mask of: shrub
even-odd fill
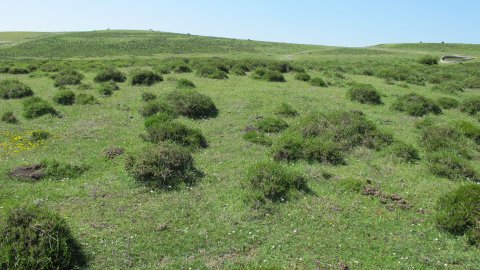
[[[344,165],[346,164],[342,150],[339,145],[331,141],[326,141],[322,138],[315,137],[313,138],[307,138],[303,143],[302,151],[301,155],[303,159],[311,162],[326,163],[336,165]]]
[[[22,206],[9,211],[3,223],[0,235],[0,267],[3,269],[75,269],[86,265],[86,260],[79,245],[73,237],[67,224],[60,216],[38,206]]]
[[[449,94],[455,94],[459,93],[464,92],[464,86],[460,83],[459,83],[452,81],[446,81],[432,87],[432,90]]]
[[[464,100],[461,105],[460,108],[461,111],[469,114],[474,115],[480,112],[480,96],[474,96],[476,97],[471,97]]]
[[[347,94],[351,101],[357,101],[363,104],[372,104],[377,105],[382,104],[381,97],[379,93],[377,91],[372,85],[368,84],[355,84],[348,92],[348,94]]]
[[[17,67],[11,67],[13,68],[9,68],[8,71],[9,74],[29,74],[30,72],[27,68]]]
[[[45,160],[41,162],[41,163],[45,177],[58,180],[70,178],[76,178],[82,175],[86,171],[89,169],[85,166],[66,163],[60,162],[56,160]]]
[[[82,83],[78,85],[77,89],[80,90],[88,90],[93,89],[92,85],[83,83]]]
[[[213,79],[227,79],[228,77],[227,73],[224,71],[217,68],[213,66],[202,66],[198,68],[196,73],[198,76]]]
[[[461,121],[457,123],[457,126],[462,133],[467,137],[475,141],[476,143],[480,145],[480,127],[468,121]]]
[[[84,75],[74,70],[68,69],[60,72],[53,76],[55,81],[54,83],[55,87],[58,87],[68,85],[77,85],[81,84],[81,81],[84,77]]]
[[[233,74],[239,76],[246,76],[246,72],[250,71],[249,70],[248,67],[240,65],[236,65],[230,70],[231,74]]]
[[[98,100],[92,95],[83,93],[76,95],[76,103],[82,105],[90,105],[99,104]]]
[[[443,109],[452,109],[457,108],[460,104],[460,103],[457,99],[449,97],[439,97],[436,101],[439,106]]]
[[[300,159],[304,159],[304,138],[295,133],[287,133],[278,140],[276,142],[272,150],[272,154],[275,161],[295,161]]]
[[[196,119],[214,117],[218,115],[218,110],[213,102],[211,98],[192,89],[184,89],[182,90],[175,90],[169,93],[166,98],[168,102],[173,105],[177,113],[183,116]]]
[[[282,73],[278,71],[273,71],[262,68],[257,68],[252,75],[252,78],[259,80],[262,80],[272,82],[286,82],[286,81]]]
[[[252,193],[257,202],[264,203],[268,200],[274,202],[282,202],[288,200],[292,192],[297,191],[303,191],[307,190],[307,181],[302,175],[286,167],[271,161],[265,161],[258,163],[249,169],[247,173],[248,187]]]
[[[419,63],[426,65],[438,65],[438,57],[434,56],[426,55],[428,56],[424,56],[419,59]]]
[[[180,64],[175,67],[174,67],[173,71],[176,73],[188,73],[192,72],[192,70],[188,65],[184,64]]]
[[[50,133],[46,131],[39,130],[37,131],[33,131],[30,136],[30,140],[33,141],[42,141],[48,139],[51,135]]]
[[[454,180],[463,180],[467,179],[476,182],[480,181],[480,179],[477,173],[473,167],[466,161],[461,158],[453,152],[436,152],[429,157],[429,164],[428,164],[430,172],[437,176]]]
[[[470,243],[475,245],[480,246],[480,232],[478,228],[480,219],[480,186],[476,184],[467,184],[459,187],[455,190],[451,191],[440,198],[437,203],[435,218],[437,226],[446,231],[456,235],[466,235]]]
[[[269,138],[263,133],[255,130],[250,130],[252,131],[247,131],[243,136],[243,138],[247,141],[252,143],[261,145],[268,146],[272,145],[272,140]]]
[[[362,191],[366,184],[364,181],[354,178],[345,178],[347,179],[342,179],[339,183],[340,187],[340,191],[345,192],[350,192],[359,193]]]
[[[74,92],[69,90],[59,90],[53,97],[54,102],[58,103],[56,104],[67,105],[73,105],[75,102],[76,97]]]
[[[161,75],[157,74],[152,71],[146,70],[137,69],[137,70],[132,71],[131,76],[131,84],[134,85],[143,85],[150,86],[158,82],[164,81]]]
[[[266,117],[257,122],[257,127],[258,129],[264,132],[271,133],[277,133],[282,131],[288,128],[288,124],[283,120],[279,118],[271,117]]]
[[[107,82],[101,83],[98,89],[99,93],[105,96],[110,96],[114,93],[113,92],[120,89],[118,85],[115,82],[111,81],[109,82]]]
[[[286,103],[283,103],[275,109],[274,114],[277,115],[288,117],[295,117],[299,115],[297,111],[290,105]]]
[[[18,119],[17,119],[12,111],[7,111],[2,114],[1,121],[12,124],[14,124],[18,123]]]
[[[98,73],[94,78],[94,81],[98,83],[112,81],[116,82],[121,83],[126,81],[126,77],[122,72],[117,69],[113,67],[107,67],[109,68],[105,68]]]
[[[391,147],[389,150],[392,155],[400,160],[408,163],[412,163],[416,162],[420,160],[420,156],[417,149],[411,145],[407,144],[403,142],[395,142]]]
[[[398,97],[397,101],[393,104],[392,108],[395,110],[405,112],[409,115],[419,117],[424,116],[430,113],[437,114],[443,113],[442,112],[441,108],[433,101],[423,96],[419,95],[415,93],[411,93]]]
[[[306,73],[300,72],[295,75],[295,79],[300,81],[304,81],[306,82],[310,80],[311,78],[311,76]]]
[[[466,138],[458,128],[454,126],[443,124],[431,124],[426,126],[425,126],[421,132],[421,142],[424,147],[430,152],[445,151],[453,152],[457,155],[459,155],[467,158],[471,157],[471,145]]]
[[[140,110],[140,114],[145,117],[153,116],[154,115],[161,112],[172,116],[176,116],[175,108],[171,105],[170,104],[160,100],[151,100],[146,103]]]
[[[328,85],[322,78],[318,77],[315,77],[310,80],[310,85],[318,87],[328,87]]]
[[[0,81],[0,97],[3,99],[17,99],[32,96],[33,92],[30,87],[16,79],[6,79],[2,81]]]
[[[193,184],[199,176],[199,173],[195,167],[193,158],[187,149],[175,144],[162,143],[155,146],[146,148],[137,155],[128,157],[125,166],[127,172],[134,177],[136,181],[146,184],[147,186],[161,188],[169,188],[176,187],[182,183]]]
[[[466,88],[475,89],[479,89],[480,87],[480,78],[477,74],[477,76],[472,76],[465,79],[463,83]]]
[[[157,124],[160,123],[173,120],[176,117],[164,112],[159,112],[154,115],[150,116],[146,118],[144,124],[145,128],[149,128],[152,127]]]
[[[25,118],[30,119],[40,117],[47,114],[54,115],[58,115],[58,113],[48,102],[37,97],[30,97],[23,102],[24,116]]]
[[[187,79],[182,78],[177,81],[177,87],[180,88],[194,88],[196,87],[194,83],[191,81]]]
[[[142,100],[146,102],[157,99],[157,96],[154,94],[150,92],[143,92],[141,95]]]
[[[193,148],[207,147],[207,143],[205,138],[202,134],[200,130],[190,128],[181,123],[173,121],[158,121],[164,119],[156,118],[157,121],[145,124],[149,126],[146,129],[147,133],[145,137],[146,140],[155,143],[166,142],[170,142],[177,143],[181,145]]]

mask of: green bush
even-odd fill
[[[269,133],[277,133],[282,131],[288,128],[288,124],[283,119],[272,117],[267,117],[258,121],[257,126],[257,128],[261,131]]]
[[[8,71],[9,74],[29,74],[30,72],[31,71],[26,68],[20,67],[11,67],[13,68],[9,68]]]
[[[480,89],[480,78],[477,74],[477,76],[473,76],[469,77],[464,80],[463,84],[466,88],[475,89]]]
[[[299,113],[290,105],[286,103],[283,103],[277,107],[274,112],[275,116],[276,115],[287,117],[295,117],[299,115]]]
[[[454,180],[470,180],[476,182],[480,181],[480,179],[475,169],[466,161],[454,153],[452,152],[436,152],[429,157],[429,164],[428,164],[430,172],[437,176]]]
[[[100,83],[105,82],[112,81],[116,82],[121,83],[126,81],[126,77],[122,72],[117,69],[113,67],[107,67],[109,68],[105,68],[98,73],[94,78],[94,82]]]
[[[250,71],[249,70],[248,67],[240,65],[236,65],[230,70],[231,74],[239,76],[246,76],[246,72]]]
[[[30,140],[33,141],[43,141],[48,139],[51,135],[50,133],[46,131],[39,130],[37,131],[33,131],[30,136]]]
[[[83,79],[84,75],[76,71],[71,69],[67,69],[60,72],[54,75],[54,85],[57,87],[68,85],[79,85]]]
[[[439,106],[443,109],[452,109],[457,108],[460,104],[460,103],[457,99],[449,97],[439,97],[436,101]]]
[[[75,102],[76,97],[74,92],[69,90],[59,90],[53,97],[54,102],[58,104],[65,105],[73,105]]]
[[[7,111],[2,114],[1,121],[12,124],[14,124],[18,123],[18,119],[17,119],[12,111]]]
[[[43,172],[46,178],[50,178],[52,179],[59,180],[71,178],[76,178],[80,176],[89,169],[87,166],[81,165],[77,165],[68,163],[60,162],[56,160],[45,160],[41,162],[43,168]]]
[[[339,183],[340,188],[339,189],[340,191],[350,193],[348,192],[359,193],[362,191],[366,184],[364,181],[354,178],[345,178],[347,179],[342,179]]]
[[[141,95],[142,100],[146,102],[157,99],[157,96],[154,94],[150,92],[143,92]]]
[[[145,117],[153,116],[154,115],[160,112],[161,112],[165,113],[169,115],[176,116],[175,108],[173,106],[166,102],[162,100],[151,100],[146,103],[143,106],[140,110],[140,114]]]
[[[99,104],[98,100],[92,95],[83,93],[81,93],[76,96],[76,103],[82,105],[92,105]]]
[[[181,123],[174,121],[158,121],[154,122],[153,123],[145,125],[149,126],[145,129],[147,133],[145,137],[146,140],[154,143],[167,142],[171,142],[179,144],[183,146],[194,148],[201,148],[207,147],[207,143],[205,138],[202,134],[200,130],[190,128]],[[159,120],[158,118],[155,120]]]
[[[472,154],[471,153],[472,146],[467,139],[457,127],[451,125],[443,124],[432,124],[424,127],[421,131],[421,142],[423,146],[428,152],[447,151],[452,152],[463,157],[470,158]]]
[[[479,126],[468,121],[467,121],[464,120],[457,123],[456,124],[460,131],[467,137],[473,140],[478,144],[480,145],[480,128]]]
[[[310,79],[310,85],[318,87],[328,87],[328,85],[322,78],[318,77],[315,77]]]
[[[171,92],[167,95],[166,99],[169,103],[173,105],[177,113],[183,116],[195,119],[215,117],[218,115],[218,110],[210,97],[207,96],[192,89],[184,89],[180,90],[178,89]]]
[[[426,65],[438,65],[439,59],[438,61],[438,57],[429,55],[425,55],[427,56],[424,56],[419,59],[419,63]]]
[[[178,145],[166,143],[162,143],[152,147],[151,146],[144,149],[136,155],[128,157],[125,166],[127,172],[134,177],[136,181],[146,184],[147,186],[159,188],[172,188],[184,183],[189,184],[193,184],[200,175],[194,164],[194,159],[188,150]]]
[[[286,82],[286,81],[282,73],[278,71],[273,71],[262,68],[257,68],[252,75],[252,78],[259,80],[262,80],[272,82]]]
[[[188,65],[184,64],[180,64],[176,66],[173,69],[174,72],[177,73],[188,73],[192,72],[192,70]]]
[[[154,115],[146,117],[144,124],[145,128],[149,128],[152,127],[157,124],[175,119],[175,116],[165,112],[159,112]]]
[[[116,91],[120,89],[118,85],[114,82],[112,81],[108,81],[110,82],[105,82],[100,84],[98,88],[99,93],[102,95],[106,96],[110,96],[112,95],[114,91]]]
[[[263,133],[255,130],[250,130],[252,131],[247,131],[243,136],[244,139],[249,142],[256,144],[267,146],[271,146],[272,144],[272,140],[269,138]]]
[[[340,146],[332,141],[326,141],[322,138],[316,137],[308,138],[303,141],[301,157],[306,160],[312,162],[325,163],[335,165],[344,165],[346,164],[343,152]]]
[[[30,87],[16,79],[6,79],[2,81],[0,81],[0,97],[3,99],[17,99],[32,96],[33,92]]]
[[[178,80],[177,81],[177,87],[180,88],[194,88],[196,87],[194,83],[191,81],[187,79],[183,78],[182,78]]]
[[[461,105],[460,108],[461,111],[469,114],[474,115],[480,112],[480,96],[474,96],[476,97],[471,97],[464,100]]]
[[[282,202],[288,200],[292,192],[297,191],[308,191],[306,179],[300,174],[286,167],[271,161],[265,161],[258,163],[249,169],[247,173],[248,187],[255,200],[260,203],[264,203],[268,200],[274,202]]]
[[[131,81],[130,81],[132,85],[143,85],[150,86],[158,82],[164,81],[161,75],[157,74],[152,71],[146,70],[137,69],[133,71],[132,70],[131,77]]]
[[[226,72],[217,68],[218,67],[212,66],[202,66],[198,68],[196,73],[198,76],[213,79],[228,79],[228,76]]]
[[[379,93],[377,91],[372,85],[368,84],[357,84],[359,83],[355,84],[350,89],[347,94],[351,101],[355,101],[359,102],[363,104],[372,104],[377,105],[382,104],[381,97]]]
[[[82,83],[78,85],[77,89],[80,90],[88,90],[93,89],[92,85],[88,84],[86,84]]]
[[[418,150],[414,147],[411,145],[399,141],[392,144],[389,150],[392,155],[393,156],[404,162],[410,163],[414,163],[420,160],[420,156]]]
[[[311,78],[311,76],[306,73],[300,72],[295,75],[295,79],[300,81],[304,81],[306,82],[310,80]]]
[[[470,243],[474,245],[480,246],[480,232],[479,228],[480,216],[480,186],[476,184],[469,184],[461,186],[455,190],[451,191],[440,198],[437,203],[436,209],[435,220],[438,227],[455,235],[466,235]]]
[[[24,116],[25,118],[30,119],[40,117],[47,114],[54,115],[58,115],[58,113],[48,102],[37,97],[30,97],[23,102]]]
[[[86,258],[80,246],[73,236],[65,220],[58,215],[38,206],[21,206],[8,212],[1,227],[0,240],[0,268],[5,269],[76,269],[86,265]]]
[[[424,116],[430,113],[437,114],[442,113],[442,109],[433,101],[423,96],[419,95],[415,93],[411,93],[398,97],[397,101],[393,104],[392,108],[395,110],[405,112],[409,115],[419,117]]]
[[[463,92],[464,92],[464,88],[463,84],[452,81],[446,81],[432,87],[432,90],[449,94],[457,94]]]

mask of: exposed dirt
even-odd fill
[[[387,208],[392,211],[396,208],[399,208],[405,210],[410,209],[412,206],[402,197],[395,193],[391,194],[385,193],[381,191],[381,190],[370,185],[366,185],[363,190],[362,193],[363,195],[370,196],[378,198],[381,203],[383,204],[387,204]]]
[[[114,159],[119,156],[123,154],[124,154],[125,150],[124,148],[114,147],[110,147],[112,148],[109,148],[104,151],[104,155],[109,159]]]
[[[43,166],[40,164],[33,164],[35,165],[27,166],[22,166],[14,168],[10,173],[11,177],[23,180],[30,180],[37,181],[44,177],[45,175],[43,171]]]

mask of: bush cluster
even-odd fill
[[[480,96],[474,96],[476,97],[471,97],[464,100],[461,105],[460,108],[461,111],[469,114],[474,115],[480,112]]]
[[[398,97],[396,102],[393,104],[392,108],[395,110],[405,112],[409,115],[419,117],[424,116],[430,113],[437,114],[442,113],[442,109],[433,101],[425,97],[415,93],[411,93]]]
[[[147,117],[152,116],[158,113],[163,113],[173,116],[171,117],[175,117],[177,114],[174,107],[169,103],[165,102],[167,101],[160,100],[154,99],[156,100],[151,100],[146,102],[141,108],[139,112],[142,116]]]
[[[328,87],[328,85],[322,78],[318,77],[315,77],[310,79],[310,85],[318,87]]]
[[[369,104],[378,105],[382,104],[381,96],[380,95],[376,89],[372,85],[368,84],[361,84],[357,83],[352,86],[349,90],[347,94],[350,99],[350,100],[359,102],[363,104]]]
[[[46,101],[40,98],[36,97],[30,97],[23,102],[24,117],[28,119],[32,119],[35,118],[40,117],[47,114],[54,115],[58,115],[58,112]]]
[[[7,111],[2,114],[1,121],[11,124],[14,124],[18,123],[18,120],[12,111]]]
[[[287,122],[286,122],[282,119],[274,117],[265,117],[267,118],[263,118],[257,122],[257,128],[261,131],[269,133],[277,133],[282,131],[289,127]]]
[[[396,158],[404,162],[410,163],[414,163],[420,160],[420,156],[418,150],[414,147],[411,145],[399,141],[394,143],[393,143],[389,149],[391,154]]]
[[[196,148],[207,147],[207,143],[205,138],[202,134],[200,130],[190,128],[183,124],[172,120],[168,118],[168,115],[163,114],[148,120],[145,124],[146,128],[146,134],[144,138],[148,141],[155,143],[168,142],[176,143],[180,145],[192,148]]]
[[[157,95],[153,94],[155,93],[147,92],[143,92],[141,95],[142,100],[146,102],[151,101],[157,99]]]
[[[0,81],[0,97],[3,99],[17,99],[32,96],[33,92],[29,86],[23,83],[16,79],[6,79],[2,81]]]
[[[114,91],[116,91],[120,89],[118,85],[113,81],[108,81],[110,82],[105,82],[100,84],[98,88],[99,93],[102,95],[106,96],[110,96],[112,95]]]
[[[286,103],[282,103],[275,109],[274,114],[279,116],[290,117],[295,117],[299,115],[299,113],[290,105]]]
[[[76,96],[76,103],[82,105],[92,105],[99,104],[98,100],[92,95],[90,94],[81,93]]]
[[[213,102],[211,98],[195,90],[191,89],[178,89],[171,92],[167,95],[166,99],[173,107],[177,113],[183,116],[195,119],[206,118],[214,117],[218,115],[218,110]]]
[[[278,71],[274,71],[263,68],[258,68],[252,73],[252,78],[259,80],[262,80],[270,82],[286,82],[286,81],[282,73]]]
[[[450,109],[459,108],[457,107],[461,104],[460,103],[457,99],[450,97],[439,97],[436,101],[437,103],[441,108],[446,110]]]
[[[98,83],[112,81],[119,83],[125,82],[126,81],[126,77],[122,72],[117,69],[113,67],[107,67],[102,70],[94,77],[94,81]]]
[[[300,72],[296,74],[295,77],[296,80],[303,81],[307,82],[308,81],[312,78],[311,77],[309,74],[302,72]]]
[[[69,90],[59,90],[53,97],[54,102],[58,104],[65,105],[73,105],[75,102],[76,97],[74,92]]]
[[[419,59],[419,63],[426,65],[438,65],[439,59],[438,61],[438,57],[434,56],[433,56],[428,55],[424,56]]]
[[[182,78],[178,80],[177,81],[177,87],[180,88],[194,88],[196,87],[194,83],[191,81],[187,79],[183,78]]]
[[[60,72],[59,72],[53,76],[54,80],[54,85],[57,87],[68,85],[79,85],[83,79],[84,75],[72,69],[67,69]]]
[[[158,82],[159,82],[163,81],[163,77],[160,75],[154,72],[149,70],[144,70],[139,69],[132,71],[130,81],[132,85],[143,85],[150,86]]]

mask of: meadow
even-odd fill
[[[436,61],[448,53],[480,57],[480,45],[456,44],[399,44],[357,48],[344,48],[238,40],[146,31],[97,31],[77,33],[0,33],[0,190],[0,219],[3,234],[0,238],[0,267],[8,269],[439,269],[478,269],[480,262],[480,139],[480,61],[474,60],[457,64],[440,64]],[[42,238],[26,242],[36,216],[47,229],[63,227],[62,248],[51,248],[56,260],[49,260],[36,249]],[[33,252],[30,258],[22,258],[28,249]],[[60,260],[64,268],[53,266]]]

